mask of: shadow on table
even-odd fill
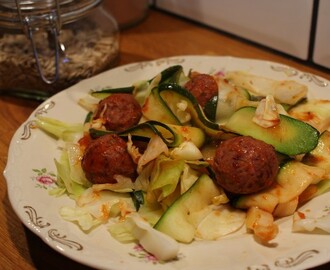
[[[31,258],[37,270],[41,270],[45,269],[50,270],[66,269],[83,270],[92,270],[93,268],[83,265],[72,260],[64,256],[51,248],[46,244],[37,236],[25,227],[25,233],[26,237]]]

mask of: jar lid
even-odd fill
[[[48,16],[50,12],[56,12],[59,17],[61,24],[66,24],[78,20],[86,15],[86,13],[103,1],[101,0],[13,0],[0,0],[0,28],[3,28],[17,30],[22,30],[22,16],[32,18],[37,15],[39,19],[42,15]],[[42,20],[38,20],[38,24],[43,24]]]

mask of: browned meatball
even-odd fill
[[[120,136],[113,134],[108,134],[91,141],[88,145],[84,153],[82,160],[82,167],[87,179],[93,184],[114,183],[118,182],[114,178],[115,175],[120,175],[130,177],[134,182],[136,174],[136,166],[128,152],[126,143]]]
[[[214,78],[210,75],[206,74],[194,74],[190,80],[185,84],[185,88],[193,94],[201,106],[204,107],[205,105],[210,99],[218,94],[218,87],[217,83]]]
[[[113,94],[99,102],[97,110],[95,114],[94,119],[100,118],[103,119],[105,127],[109,130],[118,131],[122,131],[127,129],[137,124],[142,116],[141,106],[139,104],[131,94],[117,93],[118,94]]]
[[[262,141],[246,136],[239,136],[227,140],[221,143],[216,150],[213,167],[216,174],[216,181],[226,190],[235,194],[247,194],[257,192],[272,185],[275,181],[279,166],[277,157],[274,148],[270,145]]]

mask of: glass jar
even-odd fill
[[[30,90],[44,91],[52,94],[68,87],[83,79],[93,76],[115,65],[118,57],[119,45],[119,32],[116,20],[103,8],[102,0],[0,0],[0,87],[1,91]]]

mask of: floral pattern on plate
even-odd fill
[[[330,261],[329,245],[330,235],[298,234],[291,234],[290,219],[284,219],[280,221],[281,233],[272,247],[264,247],[255,242],[252,236],[245,233],[212,242],[196,242],[186,246],[182,245],[178,260],[165,263],[157,260],[138,246],[123,245],[112,239],[109,233],[104,230],[98,230],[93,234],[85,234],[78,230],[75,225],[64,221],[58,216],[58,209],[70,202],[68,197],[55,198],[48,193],[56,178],[53,160],[57,153],[55,143],[43,133],[36,129],[33,123],[36,116],[46,114],[50,117],[73,122],[83,121],[85,115],[77,104],[78,100],[95,87],[104,87],[111,83],[113,87],[127,85],[136,81],[150,77],[167,67],[176,64],[181,64],[187,71],[191,68],[204,72],[234,70],[243,70],[268,77],[285,78],[292,77],[296,80],[307,84],[313,95],[319,96],[330,99],[330,91],[329,82],[313,75],[300,72],[280,64],[250,59],[243,59],[228,57],[202,56],[177,56],[148,62],[136,63],[116,68],[82,82],[55,95],[41,105],[16,132],[12,140],[9,151],[8,163],[5,172],[11,204],[23,223],[53,248],[68,257],[81,263],[97,268],[116,270],[132,269],[141,270],[181,269],[185,270],[210,269],[244,269],[248,270],[261,269],[287,269],[294,270],[308,268]],[[330,208],[330,194],[326,194],[316,201],[306,210],[311,211],[323,209],[327,214]]]

